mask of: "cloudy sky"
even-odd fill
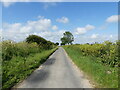
[[[58,3],[52,2],[20,2],[12,3],[14,2],[9,3],[5,2],[2,6],[2,37],[6,40],[13,40],[17,42],[25,40],[26,37],[31,34],[39,35],[39,36],[43,37],[48,40],[55,42],[60,42],[60,39],[65,31],[69,31],[73,34],[75,39],[73,43],[85,43],[102,42],[106,40],[114,41],[117,40],[118,36],[118,9],[118,3],[116,2],[56,2]]]

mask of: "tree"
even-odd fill
[[[35,42],[40,45],[43,44],[47,44],[47,40],[46,40],[43,38],[39,36],[35,35],[30,35],[26,38],[26,42],[31,43]]]
[[[30,43],[34,43],[35,42],[40,46],[41,46],[45,49],[51,49],[56,46],[53,42],[49,41],[48,41],[45,39],[39,36],[35,35],[30,35],[26,38],[26,42]]]
[[[57,45],[59,45],[58,41],[56,44]]]
[[[62,45],[68,44],[72,44],[72,43],[74,40],[74,38],[71,32],[67,31],[66,32],[62,34],[64,35],[61,39],[62,44],[61,42]]]
[[[65,43],[61,43],[61,47],[63,45],[65,45]]]

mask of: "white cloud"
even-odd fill
[[[118,22],[120,19],[120,15],[113,15],[109,17],[106,19],[106,22],[111,23]]]
[[[58,22],[63,23],[68,23],[69,21],[70,20],[66,17],[62,17],[55,20]]]
[[[29,2],[33,0],[1,0],[1,2],[2,2],[4,7],[8,7],[17,2]]]
[[[40,33],[48,32],[51,27],[52,27],[51,22],[51,20],[49,19],[40,19],[36,21],[31,21],[25,22],[27,23],[23,25],[20,23],[9,24],[7,23],[3,23],[3,36],[5,39],[9,39],[14,40],[15,39],[15,41],[20,41],[24,39],[27,34]],[[16,38],[14,38],[15,36]]]
[[[89,25],[86,25],[85,29],[86,27],[86,30],[90,30],[95,29],[95,26],[91,25],[87,24]]]
[[[45,18],[41,18],[41,19],[34,21],[28,21],[24,24],[20,23],[8,24],[10,23],[3,23],[3,28],[2,33],[4,40],[12,40],[17,42],[25,40],[25,38],[29,35],[33,34],[38,35],[48,40],[55,42],[60,42],[60,38],[62,37],[64,32],[66,31],[64,30],[58,30],[58,27],[56,25],[52,25],[52,21],[49,19]],[[55,31],[52,31],[53,30]]]
[[[52,25],[52,21],[50,19],[44,18],[42,19],[40,19],[36,21],[28,21],[24,24],[20,23],[15,23],[13,24],[3,23],[2,37],[3,35],[4,40],[8,40],[9,38],[9,40],[18,41],[16,42],[25,40],[25,38],[29,35],[33,34],[38,35],[44,38],[53,42],[60,42],[60,38],[62,37],[64,32],[70,30],[56,30],[52,31],[54,26],[54,28],[58,27],[56,25]],[[90,25],[86,25],[84,28],[80,29],[82,31],[78,34],[75,34],[76,31],[70,32],[74,34],[75,39],[74,43],[87,43],[102,42],[106,40],[110,40],[113,41],[117,40],[118,37],[115,35],[101,35],[97,34],[87,35],[81,35],[80,33],[83,32],[82,33],[86,32],[95,28],[94,26]]]
[[[76,28],[76,30],[75,34],[83,34],[87,32],[85,28],[78,28],[80,27]]]
[[[118,35],[103,35],[97,34],[93,34],[91,35],[77,35],[75,38],[74,43],[79,43],[77,44],[82,43],[80,44],[89,43],[95,43],[96,42],[101,43],[108,40],[113,42],[117,40],[118,40]],[[111,38],[111,36],[112,36],[112,37]],[[92,37],[92,38],[91,39],[91,37]]]
[[[31,30],[33,28],[29,26],[25,27],[27,26],[23,26],[22,28],[21,26],[20,33],[29,33]]]
[[[87,25],[84,27],[80,27],[76,28],[74,33],[77,34],[84,34],[88,32],[86,31],[92,30],[96,27],[92,25],[87,24],[89,25]]]
[[[92,33],[91,38],[94,39],[98,38],[98,34],[93,34]]]
[[[106,19],[104,24],[97,29],[103,30],[106,30],[108,27],[110,23],[118,23],[119,20],[120,22],[120,15],[113,15],[111,16]]]
[[[47,29],[51,27],[51,20],[49,19],[41,19],[37,21],[29,21],[27,22],[27,26],[33,27],[32,28],[33,30],[40,31],[42,31],[49,30]]]
[[[113,38],[113,35],[110,35],[110,38]]]
[[[52,32],[48,35],[45,36],[45,38],[46,38],[53,42],[60,42],[60,38],[64,35],[62,34],[67,30],[57,30],[59,31]]]
[[[4,7],[8,7],[12,5],[17,2],[44,2],[44,9],[48,9],[47,8],[52,6],[56,6],[56,3],[54,2],[62,2],[64,0],[1,0],[1,2],[2,2]]]
[[[54,30],[58,30],[58,28],[55,24],[52,28]]]

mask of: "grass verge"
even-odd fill
[[[3,62],[3,68],[2,66],[3,71],[2,82],[2,89],[10,88],[12,87],[17,83],[22,80],[23,80],[32,73],[35,69],[39,67],[39,65],[40,65],[47,60],[47,58],[58,48],[55,48],[55,49],[43,51],[44,52],[29,55],[27,58],[19,57],[15,57],[11,60],[9,61]]]
[[[114,67],[116,68],[114,68],[107,66],[104,65],[100,63],[96,62],[98,58],[90,56],[83,56],[80,50],[81,49],[77,49],[73,47],[64,46],[65,51],[66,51],[73,61],[78,67],[79,68],[85,72],[89,77],[89,78],[95,82],[95,84],[94,82],[96,88],[118,88],[118,68]]]

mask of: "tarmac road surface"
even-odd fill
[[[92,85],[88,82],[90,81],[86,79],[81,71],[77,68],[76,67],[72,62],[70,58],[68,56],[65,51],[62,47],[59,47],[58,50],[55,51],[49,58],[46,62],[37,69],[25,80],[21,83],[17,85],[17,88],[92,88]]]

